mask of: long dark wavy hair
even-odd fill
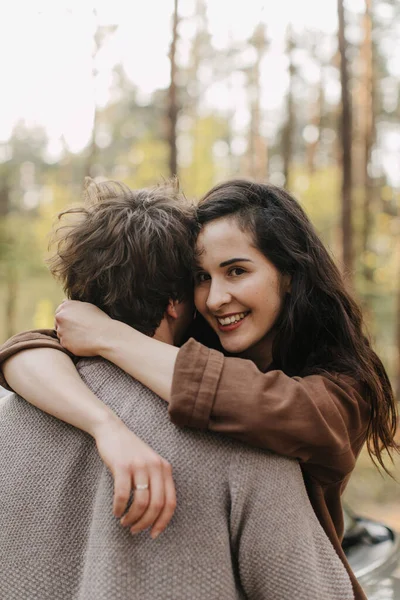
[[[373,350],[363,330],[363,322],[361,310],[346,289],[342,276],[299,203],[286,191],[275,186],[243,180],[232,180],[216,186],[203,197],[198,206],[197,217],[200,228],[211,221],[223,217],[233,217],[243,231],[250,232],[258,249],[267,257],[282,274],[289,274],[291,278],[291,292],[286,294],[280,316],[275,326],[276,330],[272,348],[273,368],[281,370],[289,376],[305,376],[313,374],[322,374],[328,377],[343,374],[350,376],[362,385],[365,399],[369,402],[371,412],[367,435],[367,446],[370,454],[387,471],[383,461],[383,453],[386,449],[390,457],[393,449],[400,450],[394,440],[397,421],[397,408],[390,382],[382,362]],[[216,336],[209,333],[202,341],[221,349]],[[197,334],[202,327],[197,327]]]

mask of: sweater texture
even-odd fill
[[[147,531],[133,536],[112,516],[113,482],[90,436],[40,411],[15,395],[7,397],[0,405],[0,600],[231,600],[235,599],[288,600],[352,600],[354,596],[348,575],[316,517],[308,498],[298,462],[264,451],[256,450],[216,434],[183,430],[171,424],[165,403],[146,388],[111,364],[99,359],[86,359],[77,364],[80,374],[90,388],[119,415],[129,428],[172,464],[178,499],[176,512],[167,530],[153,542]]]

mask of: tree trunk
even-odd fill
[[[288,27],[287,36],[287,53],[289,60],[289,84],[286,103],[286,109],[287,119],[282,132],[282,147],[283,169],[283,173],[285,180],[285,186],[288,190],[289,186],[290,170],[292,161],[293,147],[293,136],[295,124],[294,105],[294,95],[293,91],[295,68],[293,61],[293,54],[294,44],[292,32],[290,27]]]
[[[258,56],[257,60],[252,70],[249,86],[252,96],[251,100],[250,117],[249,148],[248,152],[249,156],[249,172],[251,177],[257,180],[266,179],[267,163],[267,151],[266,144],[264,144],[260,133],[261,121],[260,96],[260,63]]]
[[[98,54],[106,39],[116,31],[117,27],[116,25],[101,25],[97,24],[94,36],[94,45],[92,55],[92,79],[94,94],[94,115],[92,133],[88,157],[85,168],[85,175],[91,177],[95,177],[96,173],[94,169],[98,156],[98,149],[96,141],[96,135],[98,131],[99,121],[99,111],[97,107],[96,96],[96,80],[98,73],[96,62],[97,60]],[[97,10],[93,8],[93,16],[97,23]]]
[[[177,122],[178,116],[177,93],[176,72],[177,74],[176,55],[176,51],[178,39],[178,0],[174,0],[174,7],[172,31],[172,39],[170,51],[170,85],[168,95],[168,100],[169,104],[168,109],[168,140],[170,152],[169,153],[169,167],[170,175],[173,176],[177,175],[178,170],[177,157]]]
[[[196,0],[195,9],[195,19],[196,31],[193,38],[189,59],[189,65],[187,69],[187,77],[186,81],[190,83],[191,89],[189,94],[182,95],[180,104],[181,110],[184,106],[185,117],[188,117],[192,122],[191,131],[191,135],[193,139],[193,153],[190,168],[185,172],[185,176],[190,177],[191,187],[195,195],[200,190],[204,191],[204,175],[202,165],[196,158],[198,145],[201,141],[201,136],[198,135],[200,115],[199,107],[201,95],[204,93],[204,85],[201,81],[199,73],[201,66],[208,63],[214,55],[211,43],[211,36],[208,31],[207,8],[207,4],[206,0]]]
[[[363,256],[365,257],[368,249],[372,226],[373,183],[369,171],[369,166],[371,158],[371,152],[374,140],[374,133],[375,129],[374,114],[373,56],[372,33],[371,8],[372,0],[366,0],[366,7],[363,22],[364,38],[361,50],[361,55],[363,68],[362,87],[362,97],[363,119],[362,125],[363,133],[363,176],[364,198],[363,214],[362,245]],[[364,262],[363,272],[366,280],[372,280],[373,273]]]
[[[251,115],[250,128],[249,151],[249,170],[252,177],[257,180],[265,180],[268,176],[268,145],[266,140],[261,131],[261,63],[267,46],[267,42],[264,25],[258,25],[250,41],[256,52],[256,60],[254,65],[250,72],[250,76],[249,87],[251,95]]]
[[[352,194],[352,119],[350,99],[348,64],[348,59],[346,53],[348,47],[345,35],[345,16],[343,0],[337,0],[339,26],[338,33],[338,42],[340,58],[341,102],[340,131],[341,137],[342,187],[341,185],[342,212],[341,216],[342,234],[343,267],[346,278],[350,286],[353,286],[353,217]]]

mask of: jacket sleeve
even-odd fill
[[[326,483],[341,480],[353,469],[357,455],[364,441],[369,418],[369,407],[350,378],[339,376],[333,378],[314,375],[302,378],[288,376],[277,370],[264,373],[260,372],[251,360],[227,358],[215,350],[211,350],[191,339],[179,351],[174,373],[171,398],[169,408],[171,420],[177,425],[210,430],[228,435],[253,446],[271,450],[279,454],[299,459],[322,482],[323,477],[327,478]]]
[[[0,346],[0,385],[7,389],[13,391],[8,385],[4,377],[2,370],[3,363],[9,358],[19,352],[25,350],[37,348],[52,348],[63,352],[67,354],[76,362],[78,359],[61,346],[56,333],[55,330],[47,329],[39,329],[37,330],[31,330],[17,334],[9,339]]]

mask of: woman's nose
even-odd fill
[[[209,294],[206,303],[207,307],[210,312],[215,313],[223,306],[229,303],[231,299],[229,292],[223,287],[213,282],[210,287]]]

